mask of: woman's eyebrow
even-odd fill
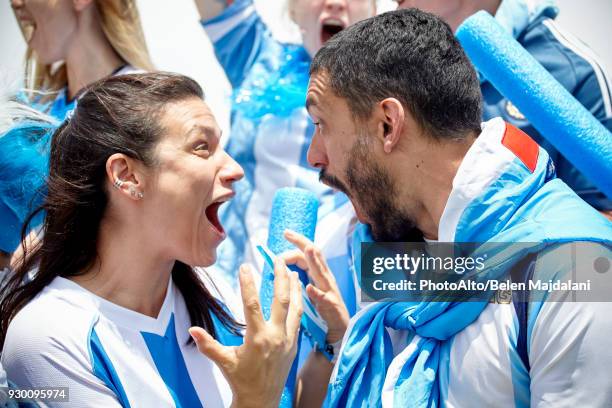
[[[216,136],[217,133],[215,127],[211,126],[204,125],[198,124],[194,124],[188,131],[185,135],[185,140],[187,140],[195,133],[199,134],[203,134],[207,136]]]

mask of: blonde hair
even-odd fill
[[[127,63],[136,68],[148,71],[154,70],[147,48],[135,0],[94,0],[99,17],[102,29],[107,39],[117,54]],[[66,64],[43,64],[39,62],[33,49],[29,46],[26,53],[25,74],[25,88],[34,91],[44,91],[39,101],[44,102],[51,100],[54,93],[60,90],[67,85]]]

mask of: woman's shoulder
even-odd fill
[[[80,350],[88,354],[88,337],[92,326],[98,318],[98,312],[93,302],[77,290],[71,287],[72,282],[62,278],[57,278],[46,287],[17,313],[9,325],[2,353],[2,360],[4,365],[6,358],[27,359],[31,353],[50,354],[63,350]]]
[[[118,406],[117,397],[114,393],[101,379],[96,376],[89,346],[89,339],[92,328],[99,318],[94,303],[69,285],[77,285],[62,278],[57,278],[18,312],[9,325],[1,357],[1,364],[5,371],[9,383],[18,388],[30,388],[61,384],[69,389],[71,403],[65,406],[76,406],[83,401],[90,401],[91,406]]]

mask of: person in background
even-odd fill
[[[444,19],[451,27],[454,32],[466,18],[480,10],[486,10],[557,80],[606,127],[612,131],[612,95],[610,87],[612,81],[598,58],[588,46],[560,28],[554,20],[559,12],[555,0],[397,0],[398,8],[414,7],[437,15]],[[584,200],[612,220],[612,198],[606,196],[571,163],[553,147],[552,143],[540,135],[527,118],[507,99],[496,90],[491,83],[481,76],[481,88],[484,100],[483,111],[483,119],[488,120],[495,117],[501,117],[527,133],[549,153],[555,165],[557,176],[565,182]]]
[[[50,2],[41,0],[12,0],[11,5],[28,46],[25,64],[24,92],[17,95],[17,99],[61,122],[74,107],[81,90],[89,84],[107,76],[154,69],[147,50],[135,0],[91,0]],[[44,132],[37,123],[32,127],[27,118],[33,115],[27,112],[27,117],[20,121],[18,113],[6,129],[0,129],[0,155],[3,159],[0,164],[0,269],[8,265],[12,254],[17,247],[25,215],[41,203],[43,180],[47,173],[49,132]],[[42,222],[42,213],[33,223],[29,229],[36,227]],[[57,127],[48,117],[41,120]]]
[[[263,265],[255,246],[266,242],[272,200],[276,189],[283,187],[301,187],[313,191],[321,200],[315,241],[322,249],[331,269],[339,280],[338,284],[351,314],[356,310],[355,286],[352,275],[348,273],[348,247],[354,212],[346,196],[320,184],[317,172],[307,164],[306,154],[314,129],[304,107],[310,60],[319,48],[334,35],[352,24],[375,14],[376,5],[374,0],[289,0],[288,7],[290,16],[300,29],[302,37],[302,45],[283,44],[274,39],[270,31],[258,14],[252,0],[223,1],[209,0],[196,0],[203,26],[213,45],[218,60],[225,72],[233,89],[231,112],[231,133],[227,146],[228,153],[245,169],[245,178],[236,184],[239,199],[233,201],[222,209],[221,218],[227,227],[228,239],[220,246],[217,266],[234,282],[237,265],[245,261]]]
[[[32,101],[41,105],[44,110],[60,120],[64,119],[67,112],[71,110],[80,91],[89,84],[109,75],[154,69],[149,56],[135,0],[113,0],[105,1],[91,0],[50,2],[39,0],[11,0],[12,7],[27,44],[25,67],[25,89]]]

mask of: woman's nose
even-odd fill
[[[244,171],[242,167],[228,154],[224,152],[226,160],[220,175],[222,182],[230,184],[239,180],[244,177]]]

